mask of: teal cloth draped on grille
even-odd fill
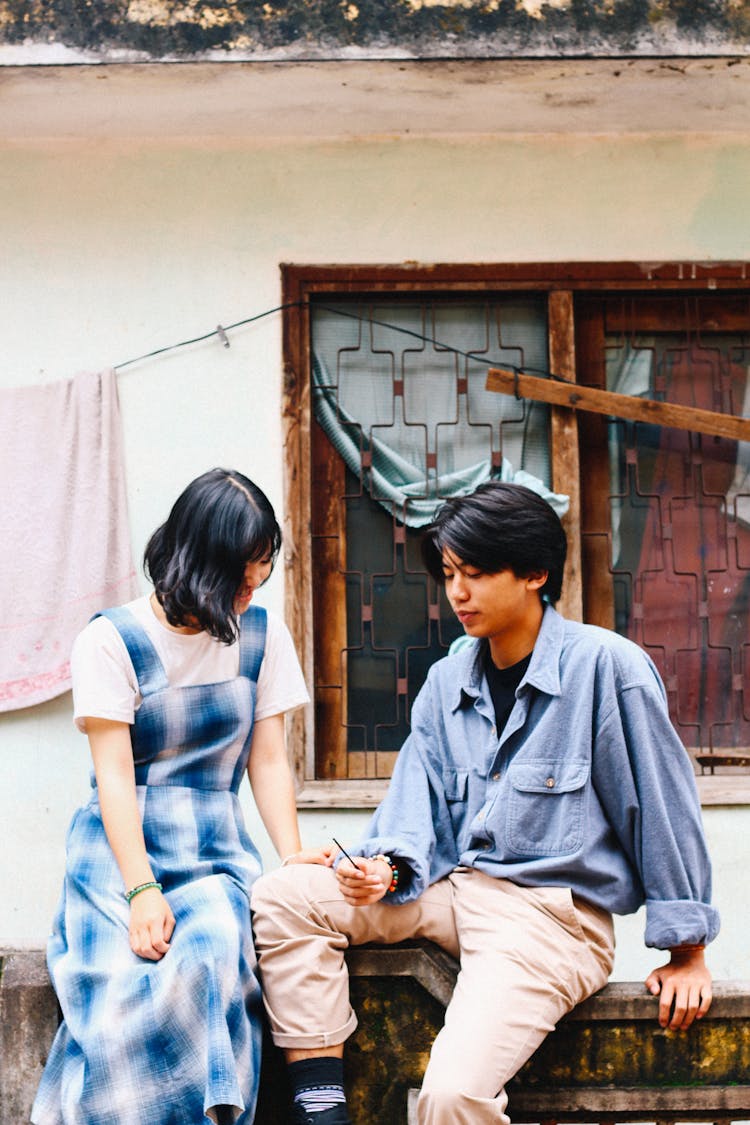
[[[450,471],[432,471],[415,462],[414,450],[398,449],[398,435],[410,426],[397,423],[391,426],[372,425],[362,418],[356,418],[340,404],[337,384],[332,381],[320,356],[313,355],[313,406],[314,416],[349,470],[357,477],[363,477],[373,498],[407,526],[420,529],[430,523],[443,500],[471,493],[481,484],[491,479],[522,484],[541,495],[561,517],[568,511],[570,497],[552,492],[537,476],[522,469],[516,469],[505,456],[496,468],[489,458],[468,462]],[[388,430],[393,437],[388,443],[374,434],[375,429]],[[429,396],[429,385],[422,387],[423,395]]]
[[[35,1125],[172,1125],[203,1122],[207,1109],[222,1104],[238,1107],[237,1125],[250,1125],[254,1117],[261,1053],[261,1003],[249,911],[250,888],[262,869],[259,856],[245,829],[237,792],[249,756],[258,673],[265,650],[266,612],[252,605],[241,619],[240,675],[221,683],[171,689],[153,643],[128,609],[105,612],[118,630],[132,659],[143,701],[131,728],[137,787],[147,852],[176,920],[170,951],[158,962],[143,960],[131,951],[128,938],[128,911],[122,880],[104,831],[95,788],[88,804],[76,812],[68,833],[66,874],[61,902],[48,948],[48,964],[64,1017],[51,1051],[32,1114]]]

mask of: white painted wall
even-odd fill
[[[40,383],[127,360],[279,304],[279,262],[670,260],[750,259],[750,226],[747,221],[750,150],[746,137],[542,136],[466,140],[390,140],[254,145],[236,142],[179,148],[168,143],[0,141],[0,324],[3,348],[0,387]],[[187,480],[214,464],[239,467],[259,482],[280,511],[282,498],[280,318],[276,315],[232,333],[229,351],[214,340],[131,366],[119,376],[133,545],[136,556]],[[0,716],[0,814],[4,844],[0,861],[0,947],[35,947],[44,943],[62,874],[65,825],[87,790],[88,756],[84,738],[73,730],[68,696],[42,706]],[[717,975],[750,977],[746,940],[750,897],[750,809],[707,809],[706,822],[716,866],[716,900],[724,915],[724,928],[710,956]],[[638,916],[619,925],[618,978],[644,976],[655,959],[641,948],[642,921]],[[305,839],[355,839],[365,813],[302,813]],[[279,572],[263,594],[267,605],[282,610],[282,577]],[[275,860],[250,808],[249,821],[269,864]]]

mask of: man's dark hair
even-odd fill
[[[553,509],[541,496],[524,486],[490,480],[469,495],[450,499],[441,506],[431,524],[424,531],[421,544],[423,560],[428,571],[437,582],[443,584],[442,554],[446,547],[463,562],[486,573],[494,573],[509,569],[519,578],[547,570],[548,578],[540,593],[544,599],[554,604],[560,596],[567,548],[567,540],[559,518]]]
[[[176,501],[165,523],[152,534],[144,552],[144,570],[153,582],[156,595],[170,624],[177,626],[196,625],[221,641],[230,643],[238,637],[238,626],[233,603],[242,583],[246,564],[269,557],[274,563],[281,545],[281,532],[272,507],[264,493],[247,477],[236,471],[217,468],[205,473],[191,482]]]

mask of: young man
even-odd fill
[[[434,664],[413,706],[411,733],[400,754],[387,796],[376,812],[353,865],[343,858],[335,870],[290,863],[254,884],[255,931],[265,999],[275,1042],[286,1050],[299,1125],[345,1125],[349,1122],[342,1083],[342,1046],[357,1024],[349,1002],[344,952],[348,944],[429,938],[460,959],[461,972],[426,1071],[417,1109],[420,1125],[477,1125],[507,1123],[505,1085],[565,1013],[606,983],[613,961],[612,913],[631,913],[646,902],[646,945],[670,951],[670,961],[650,974],[645,986],[660,997],[659,1022],[683,1030],[709,1010],[712,988],[703,950],[718,932],[718,914],[710,904],[710,869],[691,764],[668,718],[664,689],[653,663],[638,646],[612,632],[564,620],[552,607],[560,593],[567,541],[553,508],[527,488],[494,482],[444,505],[424,536],[423,553],[429,571],[440,583],[472,643]]]

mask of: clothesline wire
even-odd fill
[[[166,346],[118,364],[114,365],[114,370],[121,370],[134,364],[174,350],[207,340],[214,336],[218,336],[227,348],[230,345],[225,335],[227,331],[244,326],[289,308],[301,306],[302,302],[291,302],[280,305],[255,315],[226,326],[219,325],[214,329],[199,336]]]
[[[325,305],[316,302],[314,308],[404,334],[459,356],[485,364],[489,367],[500,367],[513,371],[516,375],[523,371],[566,383],[571,381],[543,369],[526,366],[522,367],[503,361],[494,361],[476,352],[463,350],[411,329],[372,317]],[[159,348],[145,354],[115,365],[114,370],[119,371],[135,364],[178,349],[202,342],[217,336],[226,348],[230,346],[227,332],[247,325],[288,309],[309,306],[308,301],[295,301],[285,303],[225,326],[219,325],[214,329],[199,336]]]

